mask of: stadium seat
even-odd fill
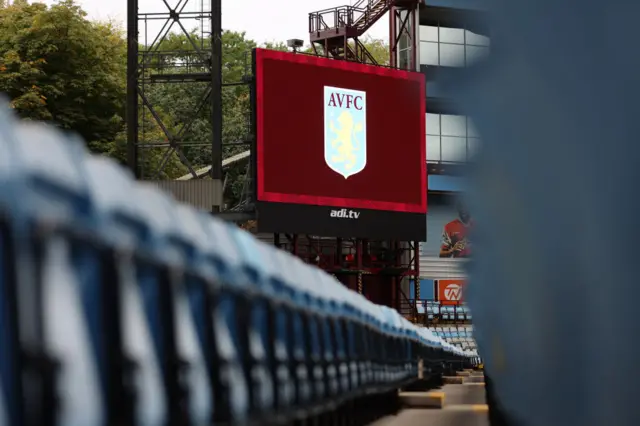
[[[209,290],[208,282],[216,277],[205,261],[209,239],[200,212],[184,205],[177,205],[175,211],[175,226],[169,233],[169,239],[181,258],[184,273],[177,279],[171,291],[174,313],[174,326],[173,333],[175,337],[176,357],[185,366],[178,378],[186,389],[190,420],[196,424],[206,424],[212,421],[214,412],[213,401],[214,390],[210,372],[212,368],[206,364],[212,353],[207,350],[206,342],[203,338],[202,323],[198,324],[200,308],[207,305],[205,299]]]
[[[28,355],[23,360],[23,367],[35,374],[43,387],[41,396],[25,402],[25,416],[43,418],[52,415],[52,401],[58,400],[57,416],[63,424],[93,424],[106,421],[105,390],[101,383],[99,359],[96,355],[97,336],[100,331],[95,325],[93,313],[99,312],[99,301],[94,295],[100,281],[99,256],[86,240],[71,238],[70,231],[76,233],[89,232],[95,219],[91,207],[91,199],[84,172],[85,157],[81,143],[43,125],[34,123],[22,123],[14,128],[14,165],[17,169],[16,189],[21,195],[15,201],[15,221],[20,235],[16,263],[32,265],[32,271],[19,271],[23,276],[17,286],[19,305],[34,311],[19,313],[33,320],[42,331],[41,337],[32,334],[24,350]],[[43,370],[36,366],[43,361],[49,366]],[[28,279],[23,274],[33,274]]]
[[[338,318],[337,301],[337,296],[333,281],[327,278],[325,273],[318,269],[307,265],[304,267],[308,269],[309,277],[309,283],[314,283],[309,287],[312,289],[313,295],[317,309],[317,315],[315,321],[317,329],[320,352],[320,367],[316,380],[322,381],[322,387],[318,386],[320,400],[326,404],[334,404],[339,391],[338,362],[336,355],[335,324]]]
[[[167,406],[167,415],[171,421],[180,418],[189,418],[187,413],[188,399],[183,377],[186,366],[178,350],[179,339],[175,323],[177,315],[175,309],[173,289],[177,286],[180,272],[184,265],[180,249],[174,242],[177,216],[175,202],[163,193],[150,186],[138,185],[133,188],[132,198],[139,207],[137,213],[139,220],[148,225],[137,242],[138,246],[133,258],[134,291],[139,292],[145,320],[148,324],[156,358],[162,373],[164,390]]]
[[[168,409],[162,376],[160,360],[154,350],[151,328],[146,318],[142,295],[138,286],[133,254],[136,248],[151,244],[145,240],[150,234],[145,217],[138,212],[140,200],[135,199],[129,191],[134,184],[133,178],[114,163],[101,158],[92,157],[87,160],[87,182],[91,189],[94,208],[99,218],[97,236],[103,243],[103,264],[105,280],[113,280],[115,284],[102,283],[102,291],[113,290],[97,296],[103,298],[104,317],[112,326],[104,329],[105,345],[109,344],[112,348],[107,359],[113,379],[112,395],[116,400],[111,401],[112,409],[131,413],[132,421],[147,424],[159,424],[168,421]],[[118,387],[118,378],[123,383],[130,383],[132,388]],[[135,407],[127,407],[135,400]]]
[[[333,412],[343,403],[382,394],[417,379],[418,363],[455,366],[472,357],[436,335],[446,335],[441,328],[434,332],[410,323],[395,310],[374,304],[342,285],[335,278],[289,254],[254,239],[248,233],[177,202],[156,188],[134,181],[131,175],[109,160],[88,156],[80,143],[42,125],[19,124],[0,115],[0,180],[0,205],[0,424],[44,424],[55,416],[63,425],[134,424],[140,425],[283,423]],[[446,332],[457,339],[458,331],[448,326]]]
[[[4,153],[0,157],[0,185],[3,189],[0,193],[0,424],[6,425],[18,423],[20,418],[18,390],[18,343],[17,338],[18,326],[15,308],[16,304],[15,294],[17,277],[15,273],[16,257],[15,233],[11,226],[10,216],[14,199],[14,191],[16,174],[12,172],[12,148],[7,133],[12,130],[5,115],[4,109],[0,109],[0,152]]]
[[[458,305],[456,308],[456,319],[459,321],[465,321],[467,318],[467,309],[465,305]]]
[[[245,231],[235,227],[230,229],[236,245],[241,256],[239,273],[243,274],[238,280],[249,286],[243,290],[243,294],[237,293],[238,310],[237,314],[239,319],[246,324],[245,330],[238,329],[241,336],[241,352],[245,360],[244,370],[250,383],[250,408],[252,416],[256,419],[263,418],[265,413],[272,413],[274,409],[275,395],[273,387],[274,378],[271,364],[273,357],[270,318],[275,293],[270,276],[269,269],[272,264],[268,263],[267,249],[263,243],[256,240]]]

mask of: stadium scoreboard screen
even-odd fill
[[[423,241],[426,236],[427,191],[425,125],[425,80],[422,74],[300,54],[254,49],[256,147],[254,163],[258,224],[260,232],[304,233],[326,236],[372,238]]]

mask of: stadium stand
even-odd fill
[[[158,189],[137,182],[115,163],[87,155],[82,142],[41,124],[18,121],[0,107],[0,306],[0,424],[86,426],[111,424],[138,425],[271,424],[336,413],[356,401],[370,400],[417,381],[420,374],[473,367],[480,361],[471,346],[453,345],[469,331],[463,327],[426,328],[412,324],[394,310],[373,304],[327,274],[281,250],[258,241],[244,231],[172,200]],[[336,425],[342,421],[334,416],[316,424]],[[349,424],[365,424],[373,419],[363,417]]]

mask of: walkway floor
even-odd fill
[[[490,426],[487,415],[488,409],[485,399],[484,383],[465,383],[463,384],[448,384],[433,393],[441,392],[445,394],[441,408],[409,408],[402,411],[396,416],[384,418],[372,424],[372,426]],[[478,381],[478,373],[474,373],[474,381]]]

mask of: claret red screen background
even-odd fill
[[[425,119],[425,80],[422,74],[305,55],[260,49],[255,50],[257,127],[256,166],[258,201],[357,208],[419,213],[427,213]],[[366,91],[367,163],[363,171],[346,179],[328,167],[324,157],[324,86]]]

